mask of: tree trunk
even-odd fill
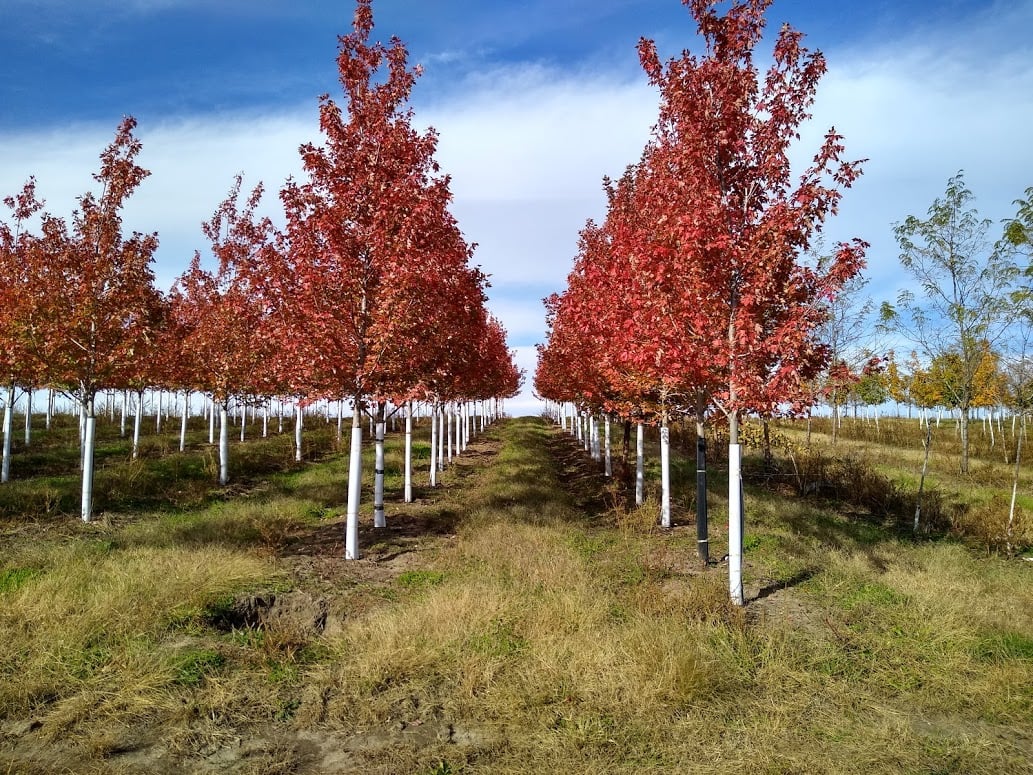
[[[128,411],[129,391],[124,389],[122,392],[122,397],[120,415],[120,438],[124,438],[126,434],[126,424]],[[48,420],[48,430],[49,428],[49,418]]]
[[[627,471],[628,459],[630,452],[630,444],[631,424],[630,420],[624,420],[623,425],[621,452],[622,475],[627,476]]]
[[[447,453],[447,461],[450,466],[453,459],[453,432],[452,411],[452,404],[449,404],[446,409],[443,422],[447,427],[447,439],[446,443]]]
[[[413,411],[411,400],[407,405],[405,424],[405,442],[404,489],[403,501],[410,504],[413,500],[412,464]]]
[[[744,518],[741,467],[741,447],[739,443],[739,417],[734,411],[729,417],[729,471],[728,492],[729,514],[729,591],[732,604],[745,605],[742,575]]]
[[[961,448],[960,473],[967,474],[969,470],[969,408],[966,406],[959,409]]]
[[[96,420],[95,411],[95,394],[84,395],[83,408],[85,415],[85,427],[83,441],[82,494],[81,503],[81,517],[83,522],[88,523],[92,521],[93,513],[94,456]]]
[[[247,406],[239,403],[238,408],[240,423],[240,427],[239,442],[245,442],[245,432],[247,424]]]
[[[51,430],[52,421],[54,409],[54,392],[53,388],[47,388],[47,397],[46,416],[45,427],[47,431]],[[123,424],[122,436],[124,436],[124,422]],[[124,405],[123,407],[123,413],[124,411]]]
[[[33,391],[31,387],[27,387],[25,392],[26,398],[25,420],[24,431],[24,439],[25,447],[29,448],[31,444],[32,414],[32,395]]]
[[[386,429],[386,404],[379,402],[376,409],[375,436],[374,503],[374,528],[386,528],[386,520],[384,512],[384,498],[385,460],[384,446]]]
[[[462,410],[462,406],[457,403],[455,410],[455,454],[457,458],[462,453],[462,431],[463,427]]]
[[[670,480],[670,438],[668,422],[665,411],[661,421],[660,438],[661,480],[661,500],[660,523],[663,528],[671,528],[671,503]]]
[[[932,426],[927,421],[926,426],[926,435],[924,441],[925,452],[916,502],[916,507],[913,524],[913,531],[917,533],[919,529],[925,478],[927,473],[932,436]]]
[[[303,421],[304,411],[300,402],[297,402],[295,410],[295,462],[301,462],[303,458]]]
[[[735,320],[736,300],[733,293],[731,316],[728,327],[728,343],[732,372],[729,376],[728,393],[728,401],[730,412],[728,416],[729,428],[728,485],[729,594],[732,604],[741,606],[745,604],[742,575],[744,519],[742,476],[741,471],[741,450],[739,434],[740,419],[738,414],[736,378],[734,373],[736,334]]]
[[[156,415],[155,419],[156,429],[156,434],[161,434],[162,412],[163,391],[159,390],[157,391],[156,408]]]
[[[268,438],[268,423],[270,411],[269,403],[266,401],[263,406],[262,427],[262,438]],[[338,435],[338,440],[340,439],[340,435]]]
[[[208,443],[212,446],[215,442],[215,430],[216,424],[215,417],[216,411],[215,397],[211,396],[208,416],[209,434]]]
[[[134,419],[134,429],[131,459],[137,459],[139,450],[139,443],[141,431],[143,409],[144,391],[139,389],[136,393],[136,401]]]
[[[0,483],[5,483],[9,481],[10,477],[12,451],[14,388],[13,380],[7,385],[4,409],[3,428],[3,440],[2,463],[0,467]]]
[[[219,406],[220,423],[219,426],[219,457],[220,465],[219,484],[225,486],[229,482],[229,453],[228,430],[229,422],[228,399],[221,402]]]
[[[612,477],[611,437],[610,418],[607,414],[604,419],[604,468],[606,477]]]
[[[698,554],[705,567],[709,562],[708,510],[707,501],[707,481],[705,419],[706,407],[701,397],[697,401],[696,424],[696,449],[697,541]]]
[[[345,560],[356,560],[360,558],[359,549],[358,514],[361,497],[362,460],[362,422],[361,413],[362,405],[360,397],[356,396],[354,401],[350,445],[348,485],[346,520],[346,537]]]
[[[429,485],[436,488],[437,482],[438,440],[438,408],[436,402],[431,404],[430,417],[430,428],[431,432],[430,441],[430,458]]]
[[[184,453],[185,447],[190,405],[190,391],[184,391],[183,411],[181,419],[180,440],[179,451]]]
[[[1016,442],[1016,449],[1013,473],[1013,480],[1009,514],[1005,534],[1006,544],[1006,548],[1009,554],[1012,552],[1012,538],[1014,527],[1015,512],[1019,474],[1019,467],[1021,454],[1022,440],[1021,435]]]
[[[644,502],[644,426],[640,421],[637,425],[636,450],[636,506],[642,506]]]
[[[443,472],[445,467],[446,437],[446,406],[443,402],[438,408],[437,419],[439,429],[438,438],[438,444],[437,467],[439,472]]]

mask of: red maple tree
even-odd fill
[[[374,23],[370,0],[357,0],[352,32],[339,39],[338,69],[346,103],[343,108],[326,94],[320,100],[320,124],[325,143],[303,145],[300,150],[307,181],[289,181],[280,193],[286,210],[291,290],[283,296],[289,307],[286,330],[299,332],[283,340],[285,357],[294,365],[284,368],[284,379],[292,391],[335,398],[349,397],[354,405],[345,556],[356,559],[361,470],[362,414],[371,400],[380,426],[388,397],[411,390],[439,359],[425,333],[434,330],[437,306],[450,307],[452,297],[437,293],[450,274],[463,268],[470,254],[446,208],[450,197],[447,177],[441,176],[433,157],[437,140],[434,131],[418,132],[411,126],[412,112],[405,106],[420,68],[408,68],[406,47],[395,37],[387,44],[369,42]]]

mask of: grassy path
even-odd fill
[[[1033,763],[1033,589],[1027,564],[975,557],[956,543],[909,543],[795,499],[751,493],[746,571],[762,595],[744,611],[726,605],[724,569],[700,570],[694,562],[694,526],[663,533],[645,528],[644,514],[608,507],[602,477],[560,432],[535,419],[500,423],[458,460],[439,491],[419,490],[416,504],[398,503],[397,450],[388,454],[388,530],[363,529],[364,559],[350,564],[340,559],[342,463],[334,458],[278,478],[247,496],[194,513],[143,516],[126,524],[11,539],[0,594],[0,771],[304,773],[839,773],[1022,773]]]

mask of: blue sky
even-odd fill
[[[335,72],[336,36],[349,30],[353,5],[343,0],[4,0],[0,14],[0,194],[14,193],[31,173],[53,213],[68,214],[123,114],[138,117],[142,164],[153,171],[125,213],[129,228],[159,232],[158,281],[166,289],[204,242],[199,227],[224,196],[237,172],[275,192],[287,176],[298,172],[297,144],[318,138],[316,107],[321,92],[339,93]],[[678,0],[373,0],[377,37],[400,36],[425,71],[412,96],[417,122],[440,132],[438,159],[453,179],[454,211],[468,239],[479,244],[475,259],[492,276],[491,307],[506,324],[523,366],[533,372],[533,345],[544,337],[541,297],[563,288],[584,219],[603,216],[602,175],[617,175],[640,154],[656,114],[656,98],[638,67],[635,45],[640,36],[653,37],[665,55],[695,46],[692,18]],[[807,34],[806,44],[824,52],[830,65],[800,147],[799,164],[831,124],[844,134],[849,157],[871,159],[828,232],[829,240],[859,236],[871,242],[869,291],[879,300],[892,297],[902,282],[891,224],[911,214],[922,214],[956,171],[963,168],[981,214],[998,221],[1015,213],[1011,203],[1033,184],[1033,0],[1006,2],[887,0],[845,3],[776,0],[768,15],[770,30],[787,21]],[[510,408],[518,412],[534,408],[529,392]]]

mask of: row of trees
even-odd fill
[[[228,476],[227,412],[231,402],[287,395],[300,406],[321,399],[348,399],[353,407],[346,556],[357,558],[363,412],[373,413],[380,445],[387,411],[416,399],[430,403],[474,401],[516,394],[520,381],[500,323],[485,311],[486,277],[469,262],[472,252],[451,215],[449,181],[435,163],[436,133],[415,131],[406,103],[419,70],[407,66],[407,51],[400,41],[370,43],[373,19],[370,0],[357,0],[353,32],[340,38],[337,63],[346,103],[341,107],[326,94],[320,100],[321,143],[301,146],[304,179],[287,181],[280,193],[287,228],[280,230],[257,212],[263,193],[261,184],[242,196],[240,176],[204,229],[216,267],[206,270],[198,253],[167,296],[156,290],[151,266],[158,234],[123,234],[120,210],[149,173],[135,162],[140,150],[132,117],[122,121],[113,143],[100,155],[99,194],[86,192],[69,222],[45,212],[31,179],[19,194],[5,200],[12,216],[0,228],[0,322],[0,366],[12,405],[14,386],[56,386],[74,396],[83,414],[83,520],[91,519],[95,399],[103,388],[201,390],[211,394],[220,411],[221,482]]]
[[[968,426],[972,410],[981,409],[1029,413],[1033,373],[1030,348],[1033,318],[1030,253],[1033,242],[1033,188],[1016,202],[1017,212],[996,236],[993,221],[980,216],[973,204],[974,197],[960,172],[949,179],[944,195],[935,200],[924,217],[910,216],[894,226],[902,266],[909,280],[893,302],[884,302],[878,310],[876,326],[869,336],[865,326],[874,316],[875,304],[860,297],[861,284],[834,302],[820,331],[821,340],[832,345],[833,358],[815,384],[815,400],[826,399],[836,413],[847,400],[875,406],[890,400],[925,410],[936,408],[950,410],[957,418],[961,442],[960,471],[968,471]],[[895,347],[910,355],[898,360]]]
[[[659,117],[641,159],[616,181],[604,180],[609,205],[605,222],[585,225],[566,291],[546,299],[548,339],[540,348],[535,383],[537,393],[553,401],[572,402],[586,413],[606,412],[631,421],[660,424],[661,466],[666,471],[671,417],[685,414],[696,417],[699,435],[699,471],[706,472],[704,425],[716,412],[729,426],[729,587],[732,601],[743,604],[741,567],[743,516],[738,425],[746,413],[770,415],[801,408],[809,399],[809,384],[827,364],[830,353],[815,337],[828,303],[862,267],[865,244],[858,240],[838,245],[830,257],[819,262],[805,260],[816,236],[860,171],[860,162],[846,161],[840,136],[830,129],[799,180],[791,174],[788,152],[807,113],[826,63],[821,54],[803,48],[801,34],[785,25],[776,38],[770,67],[763,74],[753,62],[771,0],[741,0],[720,14],[715,0],[687,0],[706,52],[698,57],[686,51],[664,64],[650,40],[639,42],[640,60],[661,101]],[[705,512],[698,515],[700,557],[708,559]],[[665,472],[661,522],[670,523],[670,493]],[[705,472],[697,484],[705,492]]]

